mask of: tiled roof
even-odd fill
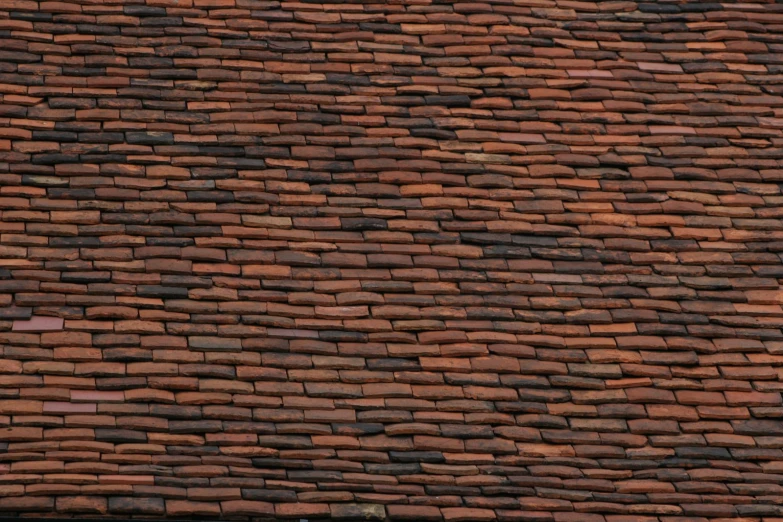
[[[469,2],[445,0],[288,1],[265,0],[0,0],[0,514],[13,515],[360,520],[598,522],[774,521],[783,518],[783,262],[783,4],[770,2],[500,0]]]

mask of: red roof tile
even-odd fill
[[[770,521],[780,516],[783,317],[781,29],[783,6],[770,0],[735,3],[697,1],[335,2],[240,0],[56,1],[0,0],[0,477],[0,512],[5,516],[366,520],[612,522]]]

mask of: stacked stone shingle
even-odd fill
[[[783,521],[783,192],[783,3],[765,2],[500,0],[468,2],[433,0],[302,1],[250,0],[0,0],[0,513],[6,515],[363,520],[597,522]]]

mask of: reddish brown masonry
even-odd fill
[[[265,0],[0,0],[0,515],[11,516],[219,519],[601,522],[783,521],[783,373],[783,193],[783,4],[769,2],[498,0],[469,2],[439,0],[287,1]]]

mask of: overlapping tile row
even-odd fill
[[[770,521],[783,519],[783,307],[783,169],[783,4],[764,3],[513,0],[482,2],[419,0],[345,2],[250,0],[0,0],[0,513],[10,515],[485,521],[630,522]]]

